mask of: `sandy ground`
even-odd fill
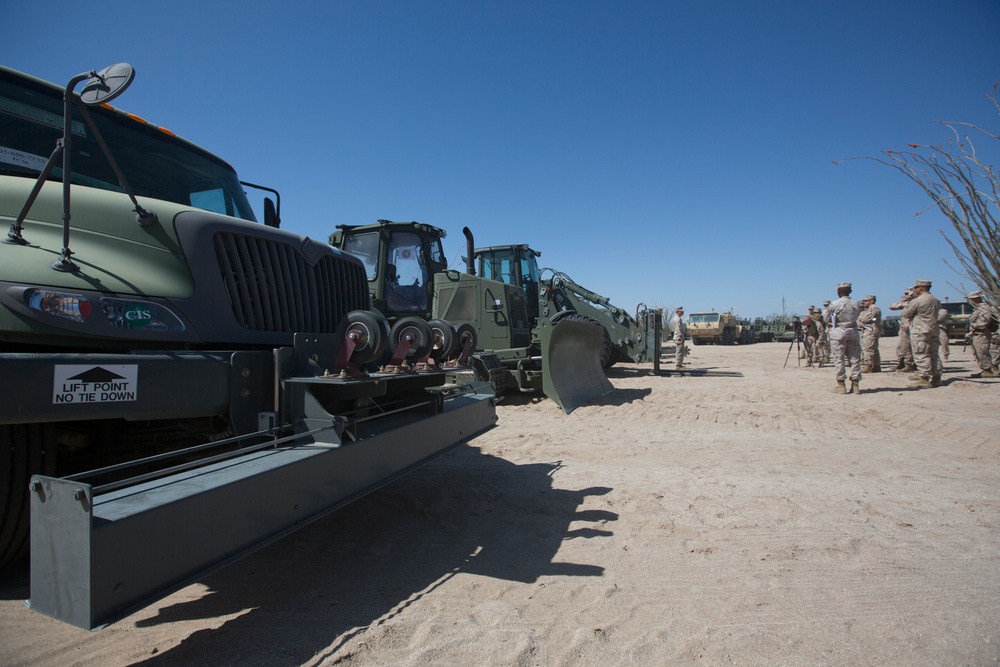
[[[832,394],[833,370],[800,368],[784,343],[694,348],[692,367],[742,373],[742,377],[652,376],[648,366],[612,368],[615,393],[566,417],[551,401],[505,400],[497,428],[354,505],[100,632],[88,633],[26,610],[27,574],[23,569],[0,583],[0,665],[661,665],[993,665],[1000,661],[1000,379],[971,381],[972,355],[955,346],[940,389],[911,390],[902,373],[866,376],[861,397]],[[896,339],[884,339],[883,359],[892,359]]]

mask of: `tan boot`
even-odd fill
[[[847,394],[848,392],[846,386],[846,380],[838,380],[836,385],[832,391],[839,394]]]
[[[931,388],[932,386],[930,379],[922,377],[919,377],[919,379],[911,381],[911,387],[916,388]]]
[[[856,395],[860,395],[861,393],[860,385],[860,381],[856,381],[852,380],[851,383],[851,393]]]
[[[872,372],[872,367],[870,366],[862,365],[861,368],[861,372],[864,373],[868,373]]]

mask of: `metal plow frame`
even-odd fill
[[[441,413],[415,419],[388,418],[389,427],[376,424],[354,442],[318,443],[312,438],[298,444],[265,449],[130,487],[95,494],[95,487],[75,481],[42,476],[32,478],[31,597],[27,604],[36,611],[85,629],[96,629],[124,617],[384,485],[495,425],[495,401],[490,385],[480,384],[466,393],[446,399]]]

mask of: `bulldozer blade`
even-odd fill
[[[568,414],[578,407],[597,397],[607,395],[614,391],[614,387],[607,378],[600,362],[600,348],[603,338],[603,328],[597,323],[563,320],[553,324],[546,323],[538,328],[542,350],[543,392]]]

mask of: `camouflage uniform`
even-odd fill
[[[813,363],[820,363],[820,358],[817,341],[818,341],[818,330],[814,320],[809,314],[801,318],[802,327],[805,345],[805,357],[807,361],[807,366],[813,366]]]
[[[857,302],[849,297],[850,283],[841,283],[838,288],[846,287],[848,294],[839,298],[831,304],[825,315],[825,320],[830,337],[832,361],[836,370],[838,389],[845,384],[847,373],[845,366],[845,355],[850,364],[850,376],[853,391],[860,393],[855,387],[860,385],[861,375],[859,334],[857,325],[860,309]]]
[[[978,303],[973,304],[975,309],[970,318],[969,323],[974,354],[981,371],[972,377],[992,377],[995,373],[995,364],[990,352],[991,339],[993,335],[990,328],[993,315],[989,306],[981,300],[982,296],[980,291],[969,294],[967,298],[971,301],[978,299]]]
[[[909,320],[905,316],[901,314],[896,353],[897,357],[897,370],[909,372],[916,370],[910,339]],[[903,310],[906,306],[912,294],[912,290],[907,289],[900,301],[894,303],[889,306],[890,310]]]
[[[914,378],[923,386],[935,386],[940,382],[941,372],[938,355],[939,337],[938,312],[941,308],[940,302],[927,290],[911,299],[903,310],[902,316],[910,322],[909,330],[913,356],[917,369],[918,377]],[[914,287],[930,288],[930,281],[919,280]]]
[[[821,311],[815,308],[811,315],[817,329],[817,341],[814,350],[816,354],[816,361],[817,367],[821,367],[825,363],[829,363],[829,353],[828,349],[829,343],[826,333],[826,328]]]
[[[672,319],[671,326],[673,330],[673,339],[676,351],[675,358],[675,368],[682,368],[686,350],[685,346],[686,326],[683,321],[683,308],[676,309],[674,318]]]
[[[861,332],[862,364],[862,372],[881,372],[881,360],[878,346],[881,333],[881,310],[875,303],[875,297],[870,295],[865,297],[862,303],[868,305],[860,313],[858,321]]]
[[[949,337],[947,321],[950,316],[947,310],[942,307],[938,312],[939,338],[939,349],[940,359],[939,363],[943,367],[944,362],[949,361]]]
[[[819,313],[819,318],[822,328],[820,331],[820,342],[822,358],[822,362],[825,364],[830,364],[830,340],[825,321],[826,313],[830,305],[830,301],[826,300],[823,303],[823,309]]]

